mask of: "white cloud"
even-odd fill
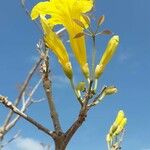
[[[25,138],[19,137],[19,138],[15,140],[15,141],[10,144],[6,145],[6,147],[4,147],[4,150],[46,150],[47,148],[47,146],[42,146],[42,144],[38,141],[34,139],[30,138]]]
[[[34,149],[37,150],[43,150],[43,148],[41,144],[37,141],[33,139],[29,138],[23,138],[25,139],[22,138],[18,138],[20,139],[16,140],[16,147],[17,145],[18,149],[23,150],[29,150],[33,149],[34,150]]]

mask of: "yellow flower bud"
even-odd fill
[[[79,91],[84,91],[85,89],[85,82],[78,82],[80,83],[76,86],[76,90]]]
[[[116,35],[112,37],[108,43],[105,51],[99,63],[99,66],[98,64],[95,70],[95,78],[99,78],[103,72],[106,66],[109,62],[114,54],[118,46],[119,42],[119,36]]]
[[[105,94],[108,95],[115,94],[117,92],[117,88],[113,86],[110,86],[105,89]]]
[[[82,71],[85,77],[88,78],[89,78],[89,70],[88,63],[86,63],[86,64],[82,66]]]
[[[97,65],[95,71],[95,78],[98,79],[101,75],[103,73],[104,67],[103,65]]]
[[[112,139],[112,138],[109,133],[108,135],[107,133],[106,140],[108,144]]]
[[[118,114],[115,121],[113,125],[114,125],[118,126],[120,123],[124,118],[124,113],[121,109],[118,113]]]
[[[107,144],[109,141],[113,141],[115,138],[116,137],[121,133],[122,133],[123,129],[124,129],[127,122],[127,117],[126,119],[124,113],[121,109],[118,113],[116,118],[114,122],[109,131],[108,135],[106,137]]]
[[[114,135],[112,134],[116,131],[117,127],[116,125],[112,125],[109,132],[110,135]]]
[[[121,133],[125,126],[127,122],[127,118],[123,118],[123,120],[122,120],[114,134],[115,135],[117,135]]]
[[[66,63],[66,64],[62,66],[65,74],[71,81],[73,75],[72,68],[72,66],[70,62]]]

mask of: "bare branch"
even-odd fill
[[[33,94],[34,94],[40,85],[42,81],[42,78],[41,78],[34,87],[30,93],[26,101],[26,104],[29,104],[32,99]]]
[[[33,100],[32,98],[31,103],[39,103],[45,101],[45,98],[42,98],[38,100]]]
[[[22,96],[28,85],[35,72],[42,61],[42,58],[40,58],[35,64],[32,68],[28,75],[21,88],[21,90],[16,100],[15,101],[14,105],[17,106],[18,106],[19,103],[22,97]],[[13,113],[13,111],[10,111],[8,114],[4,123],[4,127],[5,126],[8,124],[12,117]]]
[[[32,98],[33,94],[34,94],[41,83],[42,81],[42,79],[40,79],[36,85],[34,87],[30,93],[26,101],[24,96],[23,99],[23,104],[21,110],[21,112],[25,112],[29,106],[33,103],[32,100]],[[20,118],[20,117],[18,114],[16,117],[5,126],[5,132],[4,130],[5,134],[4,132],[5,135],[10,129],[14,127],[17,122]]]
[[[6,98],[8,97],[2,96],[0,94],[0,103],[1,103],[6,107],[10,109],[15,113],[19,115],[32,124],[40,130],[46,134],[50,136],[51,136],[54,140],[56,136],[55,132],[49,130],[48,128],[44,127],[44,126],[33,119],[26,114],[20,111],[16,106],[12,104],[13,103]]]

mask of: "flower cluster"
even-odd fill
[[[31,17],[33,19],[37,19],[35,18],[40,17],[42,23],[42,25],[44,21],[44,28],[43,28],[45,32],[45,41],[48,47],[54,52],[63,68],[65,73],[70,80],[72,77],[72,69],[70,61],[69,63],[68,55],[65,48],[63,44],[60,40],[55,34],[52,30],[54,26],[59,24],[63,25],[66,29],[69,35],[70,40],[70,44],[72,48],[72,50],[80,66],[83,73],[86,77],[89,77],[89,70],[87,62],[85,40],[84,36],[76,39],[74,37],[76,34],[83,31],[83,28],[82,28],[75,23],[73,19],[77,19],[83,21],[82,13],[85,13],[91,10],[93,6],[93,1],[91,0],[52,0],[50,1],[40,2],[32,8]],[[46,15],[52,16],[50,17],[52,18],[46,19]],[[83,25],[88,26],[85,21]],[[45,29],[46,26],[46,31]]]
[[[34,6],[31,12],[31,16],[32,20],[37,19],[39,16],[44,33],[44,38],[46,46],[57,56],[58,60],[61,65],[64,72],[69,79],[72,80],[73,75],[72,66],[66,49],[63,43],[53,30],[53,28],[57,25],[63,25],[67,31],[69,36],[70,45],[72,49],[72,51],[76,59],[80,66],[82,72],[84,76],[89,80],[90,76],[94,76],[94,79],[98,79],[100,77],[104,70],[114,53],[119,43],[119,37],[117,36],[113,36],[108,43],[107,47],[98,65],[96,66],[94,75],[91,75],[90,72],[87,57],[85,38],[84,34],[81,36],[77,38],[75,38],[76,35],[80,33],[84,33],[84,31],[84,30],[88,28],[90,23],[89,22],[83,14],[86,16],[87,12],[91,11],[93,7],[93,0],[50,0],[48,1],[40,2]],[[83,24],[81,26],[76,22]]]
[[[126,118],[124,113],[121,109],[118,113],[117,117],[116,118],[109,131],[109,132],[106,137],[106,140],[110,148],[111,146],[109,145],[113,145],[117,143],[118,145],[122,140],[121,138],[123,137],[117,138],[117,137],[122,134],[127,123],[127,118]]]

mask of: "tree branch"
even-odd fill
[[[33,94],[34,94],[41,83],[42,81],[42,79],[40,79],[36,85],[34,87],[30,93],[26,101],[24,100],[22,107],[20,111],[23,112],[25,112],[29,106],[33,103],[32,100],[32,98]],[[14,118],[14,119],[5,126],[4,133],[5,134],[12,128],[14,127],[17,122],[20,118],[22,116],[18,115]]]
[[[45,63],[43,67],[44,67],[43,70],[43,85],[45,92],[45,93],[47,97],[50,111],[51,116],[53,123],[56,133],[61,134],[62,134],[62,131],[58,116],[58,114],[57,114],[54,102],[52,95],[52,83],[50,79],[49,78],[49,71],[50,73],[49,68],[49,58],[47,55],[45,60],[44,64]]]
[[[21,90],[18,96],[15,101],[14,105],[17,107],[21,99],[23,94],[27,87],[30,81],[33,76],[33,75],[42,61],[42,58],[40,58],[35,64],[32,68],[28,75],[21,88]],[[11,111],[9,112],[4,123],[4,126],[8,126],[7,125],[11,119],[13,115],[13,111],[9,110]]]
[[[54,140],[56,136],[55,132],[51,131],[47,128],[42,125],[30,117],[26,114],[20,111],[16,106],[12,104],[13,103],[6,98],[8,97],[2,96],[0,94],[0,103],[1,103],[6,107],[12,110],[12,112],[13,112],[19,115],[32,124],[40,130],[50,136],[51,136]]]
[[[87,106],[85,109],[81,109],[80,113],[79,114],[77,119],[67,131],[65,134],[65,141],[64,141],[66,145],[67,145],[70,140],[75,133],[85,120],[86,116],[87,118],[87,113],[89,109],[88,108]]]

